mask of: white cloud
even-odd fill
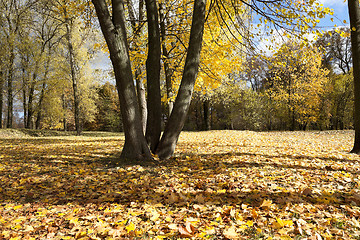
[[[325,6],[328,7],[344,6],[347,4],[345,0],[345,3],[344,0],[317,0]]]

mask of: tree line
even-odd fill
[[[164,160],[172,156],[180,133],[183,128],[191,130],[228,129],[276,130],[335,129],[353,128],[351,113],[353,112],[352,56],[349,41],[352,29],[336,29],[325,34],[314,43],[301,37],[312,31],[318,34],[320,30],[314,30],[319,19],[333,12],[316,1],[261,1],[229,0],[162,1],[148,0],[131,1],[115,0],[110,3],[103,0],[84,1],[72,0],[27,0],[23,1],[1,0],[1,45],[0,98],[1,126],[11,128],[14,122],[14,113],[21,112],[25,128],[75,129],[79,135],[83,129],[100,130],[124,130],[126,139],[122,155],[123,159],[151,160],[154,153]],[[89,62],[99,49],[108,53],[114,70],[108,77],[115,79],[115,84],[99,83],[98,78],[105,78],[100,69],[94,70]],[[270,55],[256,48],[265,33],[269,38],[276,32],[287,38]]]

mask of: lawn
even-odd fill
[[[123,135],[101,135],[91,134],[81,137],[69,136],[29,137],[25,135],[7,136],[0,138],[0,239],[176,239],[180,238],[203,239],[360,239],[360,156],[348,153],[352,147],[353,131],[302,132],[210,131],[206,132],[185,132],[181,135],[174,158],[169,161],[145,165],[124,166],[117,161],[124,141]]]

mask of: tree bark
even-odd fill
[[[163,57],[164,55],[163,61],[165,76],[166,87],[166,91],[168,102],[168,116],[170,116],[172,111],[174,102],[173,100],[172,79],[172,73],[169,64],[169,55],[168,51],[166,47],[166,32],[165,17],[164,12],[163,3],[160,3],[159,7],[160,27],[161,39],[162,51]]]
[[[141,120],[143,132],[144,134],[146,133],[147,115],[147,111],[146,92],[145,87],[140,77],[141,73],[141,71],[140,67],[135,71],[136,85],[137,97],[138,99],[141,117]]]
[[[3,128],[3,95],[4,79],[4,75],[2,70],[0,70],[0,128]],[[0,61],[0,67],[1,65],[1,59]]]
[[[71,38],[71,27],[70,19],[66,18],[66,24],[65,22],[66,28],[66,32],[67,44],[69,55],[69,59],[71,78],[73,91],[74,105],[74,110],[75,126],[77,135],[81,135],[82,129],[82,125],[80,117],[80,102],[78,90],[78,84],[75,55]]]
[[[202,41],[205,18],[206,0],[195,0],[190,35],[189,45],[184,68],[183,75],[179,90],[175,102],[173,110],[167,123],[162,137],[156,152],[160,159],[168,159],[173,155],[180,133],[184,125],[189,108],[198,70],[200,60],[200,56]]]
[[[203,104],[204,116],[203,114],[204,118],[204,130],[207,131],[211,129],[210,120],[210,103],[208,99],[207,99],[205,100],[204,100]]]
[[[353,67],[354,85],[354,120],[355,136],[353,149],[350,152],[360,154],[360,8],[358,0],[348,0],[348,6],[350,22],[351,37],[352,51]]]
[[[146,130],[147,118],[147,111],[146,92],[145,87],[143,83],[141,78],[141,74],[142,70],[140,65],[139,64],[136,68],[135,73],[136,89],[139,106],[140,110],[143,133],[145,134]],[[128,0],[128,9],[132,28],[134,37],[133,38],[134,47],[135,52],[141,53],[139,47],[137,43],[137,40],[141,31],[142,25],[136,23],[136,19],[135,14],[133,10],[133,4],[131,0]],[[140,24],[143,20],[144,16],[143,8],[144,4],[144,0],[140,0],[139,3],[139,20]]]
[[[66,111],[66,101],[65,94],[63,91],[62,97],[62,101],[63,105],[62,105],[64,113],[63,116],[63,131],[66,132],[67,130],[67,126]]]
[[[11,49],[11,51],[9,63],[8,78],[7,77],[8,82],[7,83],[8,87],[7,92],[8,98],[7,105],[7,122],[6,127],[8,128],[12,128],[13,126],[13,84],[14,66],[14,62],[15,56],[14,49]]]
[[[36,73],[34,73],[32,81],[30,86],[28,98],[28,102],[27,106],[28,108],[27,115],[28,113],[26,125],[25,127],[28,129],[29,129],[33,128],[32,124],[33,112],[34,114],[33,107],[33,102],[35,90],[35,85]]]
[[[24,123],[24,127],[26,128],[27,122],[28,111],[27,100],[27,82],[26,78],[25,67],[23,67],[22,70],[23,83],[22,87],[23,97],[22,101],[23,105],[24,119],[23,118]]]
[[[160,34],[158,16],[158,12],[156,2],[156,0],[146,0],[146,7],[148,27],[148,57],[146,62],[147,84],[148,95],[147,106],[148,112],[146,130],[146,134],[145,136],[148,143],[152,152],[155,152],[160,139],[161,131],[161,104],[160,81],[160,70],[161,66],[160,63],[161,53]]]
[[[152,157],[142,130],[140,114],[131,68],[129,56],[125,23],[123,0],[112,0],[112,9],[113,13],[111,19],[106,0],[91,0],[94,6],[100,23],[101,29],[104,35],[110,54],[110,58],[113,65],[119,96],[125,135],[125,143],[120,157],[121,159],[138,160],[145,160],[152,159]]]
[[[42,110],[43,101],[45,96],[46,80],[46,73],[45,75],[44,82],[43,82],[41,91],[38,104],[37,111],[37,115],[36,119],[35,126],[36,129],[40,129],[42,117],[43,117]]]

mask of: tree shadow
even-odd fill
[[[233,152],[229,153],[209,154],[200,154],[199,157],[206,159],[216,158],[237,157],[241,157],[235,161],[227,162],[223,162],[224,165],[230,168],[251,167],[260,167],[271,166],[277,168],[299,169],[310,170],[338,171],[343,171],[356,174],[359,172],[356,170],[347,170],[349,169],[335,167],[331,165],[331,161],[346,163],[360,163],[360,160],[353,160],[345,159],[330,157],[315,157],[303,155],[294,156],[285,154],[273,155],[264,154],[248,153]],[[296,164],[292,164],[290,160],[287,164],[283,163],[270,162],[274,159],[287,159],[304,160],[308,160],[312,161],[314,160],[321,161],[325,162],[324,167],[322,168],[318,166],[305,166]],[[240,159],[245,156],[246,157],[258,157],[262,158],[263,162],[247,162]]]
[[[159,203],[169,206],[183,206],[193,203],[208,205],[239,205],[243,203],[253,207],[260,207],[263,200],[270,200],[280,208],[289,203],[294,204],[306,203],[317,204],[324,204],[336,206],[354,204],[360,205],[359,200],[352,197],[349,191],[319,192],[315,193],[298,190],[281,190],[272,189],[267,185],[243,186],[241,178],[231,183],[224,179],[232,172],[250,169],[258,171],[270,167],[276,170],[288,169],[303,170],[312,173],[316,171],[344,171],[355,174],[357,171],[348,171],[331,167],[305,166],[282,162],[272,162],[276,158],[294,158],[298,160],[309,160],[334,161],[343,162],[352,160],[328,158],[314,158],[309,156],[273,155],[246,153],[198,154],[185,153],[168,161],[147,164],[129,163],[125,164],[118,161],[120,155],[119,148],[100,155],[91,152],[98,149],[95,143],[74,149],[65,156],[63,151],[52,152],[53,157],[49,157],[49,153],[47,148],[37,150],[36,159],[32,155],[32,150],[28,148],[17,148],[17,155],[1,158],[0,179],[0,199],[1,203],[14,202],[22,204],[38,202],[57,205],[68,204],[75,204],[84,205],[90,203],[116,203],[128,205],[132,202],[145,203]],[[50,144],[64,144],[64,139],[38,140],[37,145]],[[354,189],[359,187],[356,182],[349,182],[346,189]],[[13,140],[13,143],[32,144],[31,140]],[[266,161],[257,162],[251,161],[259,156]],[[180,183],[185,184],[186,188],[180,187]],[[323,184],[320,178],[318,185]],[[247,161],[240,158],[247,157]],[[80,155],[87,152],[91,154]],[[69,139],[68,143],[74,142]]]

